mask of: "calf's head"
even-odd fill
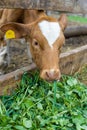
[[[5,32],[8,30],[13,30],[15,32],[15,36],[16,38],[20,38],[24,37],[29,41],[30,45],[30,49],[32,57],[34,60],[37,66],[40,70],[40,77],[47,80],[59,80],[61,75],[60,73],[59,64],[59,59],[60,49],[63,44],[65,41],[64,35],[63,32],[66,26],[67,22],[66,14],[65,16],[63,13],[58,20],[47,16],[41,18],[31,24],[25,24],[13,23],[9,23],[5,25],[2,26],[1,29],[4,33]]]

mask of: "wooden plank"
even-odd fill
[[[13,8],[28,9],[35,9],[50,10],[62,11],[71,12],[78,13],[82,13],[86,14],[87,12],[87,4],[86,0],[77,0],[79,1],[75,0],[0,0],[0,8],[9,8],[13,9]]]
[[[74,7],[78,6],[76,4],[77,0],[0,0],[0,8],[14,8],[29,9],[37,9],[50,10],[65,11],[72,12],[76,12],[74,11],[79,12],[81,11],[79,7],[78,9]]]
[[[69,26],[66,28],[64,33],[66,38],[77,36],[83,35],[87,35],[87,25],[86,24],[84,25],[73,25]]]
[[[61,72],[65,74],[70,74],[68,75],[75,73],[77,70],[78,72],[78,70],[82,65],[87,64],[87,45],[86,45],[79,47],[68,52],[64,53],[63,52],[60,56],[60,66]]]
[[[87,45],[81,47],[79,47],[73,50],[72,50],[69,52],[62,53],[60,56],[60,68],[62,73],[65,74],[69,74],[69,75],[77,71],[82,65],[87,64]],[[7,94],[11,92],[15,87],[17,87],[16,83],[20,81],[21,76],[25,71],[29,71],[28,72],[32,69],[35,69],[36,68],[35,64],[31,64],[30,66],[19,69],[3,76],[0,76],[0,95],[4,94],[4,93],[6,94],[7,92]]]
[[[24,72],[27,72],[36,68],[36,66],[33,62],[32,64],[26,67],[24,67],[15,71],[9,73],[4,75],[5,76],[0,76],[0,95],[8,93],[6,94],[9,94],[11,91],[12,90],[16,87],[18,86],[16,84],[20,81],[21,77]]]

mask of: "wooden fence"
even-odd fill
[[[81,13],[87,13],[87,9],[86,7],[87,3],[86,0],[0,0],[0,8],[12,8],[10,9],[14,8],[29,9],[38,9],[49,10],[64,11],[68,12]]]

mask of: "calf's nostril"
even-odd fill
[[[52,76],[53,78],[54,72],[48,72],[50,71],[46,72],[47,77],[51,78]]]
[[[46,72],[46,76],[49,78],[50,77],[49,72]]]

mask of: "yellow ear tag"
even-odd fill
[[[12,30],[8,30],[5,35],[6,40],[7,39],[11,39],[15,38],[15,32]]]

